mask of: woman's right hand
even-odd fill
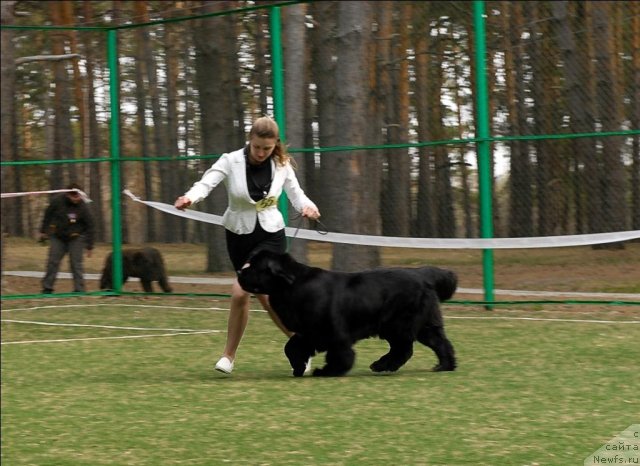
[[[181,196],[175,201],[174,206],[179,210],[183,210],[187,207],[189,207],[192,203],[192,201],[186,197],[185,196]]]

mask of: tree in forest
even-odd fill
[[[253,97],[257,97],[259,104],[257,109],[251,109],[250,113],[254,115],[258,112],[261,116],[270,114],[268,100],[268,90],[271,84],[269,80],[270,74],[267,59],[270,50],[268,32],[269,17],[267,10],[257,10],[254,17],[253,28],[250,32],[253,38],[255,44],[254,63],[255,74],[254,78],[255,88]]]
[[[535,104],[533,108],[533,134],[552,134],[562,127],[562,110],[559,104],[562,100],[559,90],[560,77],[558,68],[552,64],[557,62],[559,56],[557,48],[553,39],[551,22],[536,21],[541,17],[547,17],[548,11],[546,5],[526,4],[526,16],[535,20],[531,22],[531,36],[538,39],[531,41],[530,48],[532,76],[531,81],[532,93]],[[538,235],[557,235],[567,231],[568,206],[570,197],[568,190],[568,167],[566,150],[554,141],[546,139],[534,141],[537,166],[536,188],[538,213]]]
[[[313,2],[309,7],[313,22],[313,26],[309,33],[311,60],[311,70],[312,82],[315,86],[316,119],[318,126],[317,140],[320,146],[329,147],[337,145],[336,106],[336,80],[337,66],[333,59],[337,52],[336,28],[337,10],[337,2]],[[333,221],[340,206],[340,202],[335,202],[331,197],[331,190],[334,186],[331,182],[333,174],[336,170],[336,166],[339,162],[337,153],[332,152],[321,152],[320,157],[320,167],[313,199],[318,206],[324,221],[334,229]]]
[[[583,31],[586,26],[584,15],[583,6],[577,3],[574,5],[575,11],[569,11],[570,1],[560,1],[552,3],[552,10],[554,17],[554,31],[556,35],[563,65],[563,86],[565,90],[565,100],[571,131],[575,133],[591,132],[594,128],[593,115],[589,110],[592,105],[590,101],[591,93],[584,89],[583,83],[585,77],[589,75],[588,56],[586,47],[579,47],[573,31]],[[590,180],[586,177],[584,167],[590,154],[596,153],[592,138],[577,138],[570,141],[570,153],[573,167],[572,184],[575,221],[575,233],[583,233],[587,231],[586,217],[587,213],[586,194]],[[571,17],[576,18],[572,23]]]
[[[451,164],[449,160],[449,147],[442,145],[434,146],[434,188],[432,201],[435,205],[436,236],[446,238],[454,238],[456,233],[456,225],[454,213],[454,204],[451,172]],[[444,140],[448,137],[445,121],[445,109],[442,100],[442,93],[444,82],[442,60],[444,60],[444,49],[447,38],[439,33],[434,40],[435,49],[437,58],[435,60],[428,79],[431,84],[431,89],[429,123],[432,129],[435,140]]]
[[[384,122],[385,144],[405,144],[409,142],[409,66],[408,59],[410,30],[406,27],[412,15],[412,3],[404,2],[396,5],[388,1],[379,3],[380,15],[380,34],[377,40],[382,48],[381,83],[385,88],[381,91],[384,98]],[[411,205],[410,200],[411,162],[408,149],[386,149],[384,156],[386,161],[381,192],[381,213],[383,234],[389,236],[406,236],[410,234]]]
[[[453,91],[455,98],[456,116],[457,130],[456,137],[461,140],[466,136],[468,129],[463,115],[468,107],[468,101],[465,95],[466,91],[463,87],[463,83],[467,81],[464,76],[467,65],[463,51],[463,47],[454,49],[454,52],[451,65],[453,78]],[[467,145],[461,144],[457,148],[459,154],[458,159],[454,164],[457,168],[460,177],[461,207],[463,214],[464,237],[470,238],[475,236],[476,229],[474,226],[470,176],[469,164],[466,160],[465,153],[467,149]],[[452,36],[460,38],[464,37],[465,31],[463,27],[458,30],[452,24],[451,31]]]
[[[85,94],[85,75],[81,72],[80,67],[79,59],[74,59],[70,61],[71,72],[70,72],[73,79],[73,101],[76,108],[77,115],[76,146],[78,147],[77,154],[84,158],[88,157],[87,149],[88,123],[86,116],[86,112],[87,108]],[[68,26],[73,25],[76,21],[74,7],[75,2],[67,0],[60,2],[64,24]],[[78,39],[78,32],[74,30],[66,30],[67,40],[67,52],[80,58]],[[80,181],[84,184],[84,173]]]
[[[152,157],[149,132],[147,125],[147,82],[144,78],[151,74],[155,83],[155,69],[149,72],[148,68],[152,66],[148,63],[149,59],[153,60],[153,52],[150,41],[149,28],[140,26],[134,33],[136,38],[135,45],[135,84],[137,133],[141,157]],[[146,209],[142,215],[142,221],[143,235],[148,241],[153,242],[157,241],[159,237],[158,224],[158,214],[152,209]],[[154,199],[152,163],[143,163],[144,199]],[[133,7],[135,16],[138,22],[149,22],[148,3],[143,0],[134,3]],[[154,152],[159,156],[158,151]]]
[[[305,73],[306,30],[305,19],[307,5],[301,4],[283,9],[282,21],[283,25],[283,33],[285,80],[285,105],[286,123],[284,128],[280,128],[282,133],[284,129],[286,144],[290,147],[304,147],[305,120],[304,115],[306,78]],[[308,155],[291,154],[295,161],[298,180],[303,188],[306,189],[306,165],[304,160]],[[291,252],[299,261],[306,262],[307,258],[307,241],[293,240],[291,244]],[[294,226],[301,223],[302,220],[289,205],[289,223]]]
[[[96,158],[105,155],[103,140],[105,139],[100,131],[97,119],[97,105],[95,87],[96,77],[95,73],[97,56],[97,52],[92,45],[93,36],[85,33],[81,35],[80,45],[83,49],[85,57],[86,81],[86,104],[87,108],[86,117],[86,153],[89,158]],[[92,211],[95,221],[95,241],[105,242],[110,236],[106,230],[107,221],[104,210],[102,188],[105,184],[102,174],[106,174],[107,168],[98,163],[91,163],[89,167],[89,192],[93,202]],[[92,2],[82,2],[82,11],[85,22],[89,22],[93,17]]]
[[[182,187],[179,183],[180,179],[178,158],[180,154],[179,145],[179,118],[178,111],[179,65],[178,60],[179,50],[183,47],[182,40],[185,23],[178,24],[168,24],[164,26],[163,44],[165,60],[166,84],[166,138],[167,150],[166,155],[170,156],[173,160],[163,162],[164,172],[163,183],[161,191],[163,199],[172,199],[182,192]],[[173,216],[166,217],[164,241],[170,243],[176,242],[181,239],[181,226],[185,222],[180,222],[178,218]],[[175,13],[169,12],[167,17],[172,18]]]
[[[524,26],[522,3],[501,2],[505,45],[505,79],[508,127],[510,134],[518,135],[527,134],[527,109],[524,102],[525,66],[524,62],[525,50],[522,38]],[[508,231],[509,237],[533,236],[532,210],[533,212],[532,197],[533,184],[531,175],[532,171],[527,141],[513,140],[509,142],[510,164],[509,190],[510,194]]]
[[[414,6],[415,13],[413,22],[414,42],[416,51],[414,104],[417,120],[417,137],[420,142],[434,140],[432,130],[429,124],[430,94],[431,90],[430,73],[432,66],[431,56],[432,52],[431,47],[432,43],[430,30],[431,2],[422,2]],[[432,150],[427,146],[421,146],[418,150],[419,162],[416,200],[415,229],[415,234],[420,237],[435,237],[435,206],[433,202],[433,173]]]
[[[338,45],[337,50],[336,97],[336,137],[341,145],[365,145],[368,126],[367,118],[353,118],[352,115],[365,115],[367,108],[367,89],[368,67],[366,61],[371,39],[372,11],[372,4],[352,1],[338,3],[337,26]],[[369,190],[372,179],[369,175],[368,158],[370,154],[361,150],[335,153],[336,165],[331,185],[333,198],[342,208],[336,212],[335,223],[339,231],[349,231],[357,233],[379,234],[379,190]],[[377,248],[344,244],[335,244],[331,267],[336,270],[353,270],[376,266],[379,262],[379,254]]]
[[[612,95],[612,91],[617,88],[617,80],[615,63],[616,55],[613,50],[613,33],[609,21],[612,5],[608,3],[595,2],[593,6],[593,28],[595,64],[596,102],[597,117],[603,131],[614,131],[620,128],[621,106],[619,96]],[[621,188],[626,185],[626,176],[620,153],[621,145],[621,137],[611,137],[602,142],[602,161],[606,176],[601,182],[599,191],[602,201],[602,214],[599,231],[623,231],[627,228],[626,217],[626,207],[625,190]],[[624,243],[611,243],[600,247],[609,248],[624,248]]]
[[[13,161],[16,156],[16,148],[14,136],[15,130],[14,110],[15,78],[15,57],[12,30],[2,28],[1,35],[0,73],[1,78],[0,87],[1,122],[0,161]],[[20,205],[14,204],[9,209],[9,203],[2,202],[0,237],[0,282],[4,281],[5,234],[11,233],[10,228],[11,224],[17,225],[15,217]],[[12,25],[14,21],[14,8],[16,1],[2,1],[0,5],[0,16],[2,25]],[[11,191],[14,186],[10,181],[10,176],[13,172],[12,167],[3,167],[0,171],[2,189]]]
[[[631,67],[632,72],[629,80],[630,96],[630,117],[631,127],[636,129],[640,128],[640,73],[637,71],[640,70],[640,2],[633,2],[631,6],[632,10],[632,26],[630,30],[631,40],[625,42],[631,45],[632,66]],[[631,188],[632,192],[631,197],[631,207],[632,211],[631,228],[635,230],[640,230],[640,135],[634,135],[632,145]]]
[[[224,110],[234,108],[231,98],[233,94],[227,91],[233,81],[233,74],[238,68],[235,44],[236,40],[233,25],[233,19],[228,16],[196,19],[193,36],[196,47],[196,80],[199,92],[200,131],[202,139],[202,154],[219,154],[236,149],[235,145],[237,141],[233,134],[233,114]],[[224,229],[207,224],[205,238],[207,246],[207,272],[224,271],[233,270],[226,253]],[[227,204],[227,195],[223,186],[218,186],[202,203],[207,212],[222,214]],[[207,3],[202,12],[223,11],[228,6],[226,2],[218,2],[214,4]],[[212,160],[204,160],[199,166],[202,172],[211,165]]]
[[[389,73],[382,71],[389,66],[389,28],[382,25],[386,23],[390,26],[388,4],[385,4],[385,8],[374,9],[374,21],[376,32],[369,44],[368,51],[369,56],[367,60],[370,64],[368,70],[368,95],[367,126],[368,134],[364,136],[370,145],[384,145],[387,137],[384,129],[385,125],[387,102],[387,93],[390,88],[389,83],[384,83],[389,77]],[[383,150],[370,150],[367,157],[367,176],[370,182],[365,188],[369,193],[381,191],[384,182],[383,169],[383,161],[385,154]],[[370,228],[382,230],[382,219],[385,214],[382,204],[381,195],[372,196],[379,204],[380,226],[375,222],[379,221],[373,218]],[[392,217],[394,212],[385,212],[388,216]],[[410,209],[410,203],[406,209]]]
[[[153,122],[153,126],[152,139],[154,143],[155,153],[156,156],[165,157],[172,155],[169,149],[169,139],[166,112],[162,102],[166,100],[166,96],[161,92],[167,89],[167,83],[160,84],[158,79],[159,71],[161,67],[160,60],[156,60],[153,55],[149,55],[146,60],[148,81],[149,98],[151,106]],[[170,168],[169,162],[164,161],[158,161],[158,176],[161,181],[158,186],[159,190],[159,196],[163,199],[172,199],[171,187],[175,185],[174,181],[174,173]],[[171,235],[170,230],[176,228],[176,218],[173,216],[161,216],[159,224],[160,233],[159,238],[166,243]],[[161,34],[160,30],[157,34]]]
[[[75,159],[75,143],[71,119],[71,108],[72,104],[71,89],[73,84],[70,79],[66,61],[58,60],[53,63],[55,88],[54,93],[54,137],[51,156],[53,160]],[[50,178],[50,186],[54,189],[59,189],[71,182],[79,182],[77,166],[72,163],[64,166],[60,164],[51,165]],[[73,21],[65,15],[69,11],[62,7],[66,2],[53,2],[49,3],[52,23],[57,26],[65,26]],[[62,56],[68,44],[67,35],[61,28],[51,33],[52,49],[53,55]]]
[[[156,42],[152,44],[151,32],[156,38],[168,33],[166,28],[162,30],[145,26],[140,33],[142,42],[143,65],[146,72],[146,86],[144,90],[148,96],[153,124],[152,132],[153,150],[152,154],[158,157],[176,156],[177,154],[170,149],[171,131],[168,119],[169,105],[163,106],[163,102],[169,102],[169,98],[175,91],[166,69],[161,73],[162,65],[160,58],[165,57],[165,66],[168,61],[167,54],[157,54],[159,47]],[[175,197],[175,170],[172,170],[171,162],[160,160],[157,164],[157,173],[161,181],[158,185],[158,196],[163,199],[170,199]],[[154,217],[155,229],[150,229],[149,234],[152,239],[168,242],[175,236],[174,232],[177,228],[177,219],[173,216]],[[143,23],[149,20],[145,5],[136,5],[142,15]],[[150,166],[145,171],[145,182],[148,181]],[[149,193],[153,192],[153,185],[144,187]],[[165,76],[164,82],[159,82],[159,76]],[[143,103],[147,100],[143,99]]]

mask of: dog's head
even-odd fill
[[[243,290],[252,293],[269,295],[288,288],[295,282],[295,275],[291,267],[295,261],[287,254],[281,254],[268,251],[260,251],[251,257],[242,269],[238,273],[238,281]]]

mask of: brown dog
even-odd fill
[[[172,291],[168,281],[168,277],[165,268],[164,261],[160,253],[156,248],[149,247],[138,249],[128,249],[122,251],[123,267],[123,283],[125,283],[129,277],[136,277],[140,279],[143,288],[145,292],[153,292],[152,282],[157,281],[163,291],[168,293]],[[113,289],[112,253],[109,253],[106,259],[100,282],[100,290],[109,290]]]

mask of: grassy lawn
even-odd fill
[[[459,358],[459,370],[453,373],[431,373],[435,355],[417,343],[413,357],[397,374],[380,376],[372,374],[367,366],[387,350],[385,342],[372,339],[358,343],[356,368],[346,377],[327,379],[309,377],[293,378],[282,350],[284,340],[264,312],[253,312],[232,377],[211,370],[224,345],[228,302],[208,299],[155,296],[2,301],[2,465],[225,465],[576,465],[614,436],[639,421],[640,353],[640,324],[636,310],[595,309],[500,309],[490,312],[445,305],[447,331]],[[322,364],[322,356],[315,357],[314,365]],[[63,325],[36,325],[36,321]]]

